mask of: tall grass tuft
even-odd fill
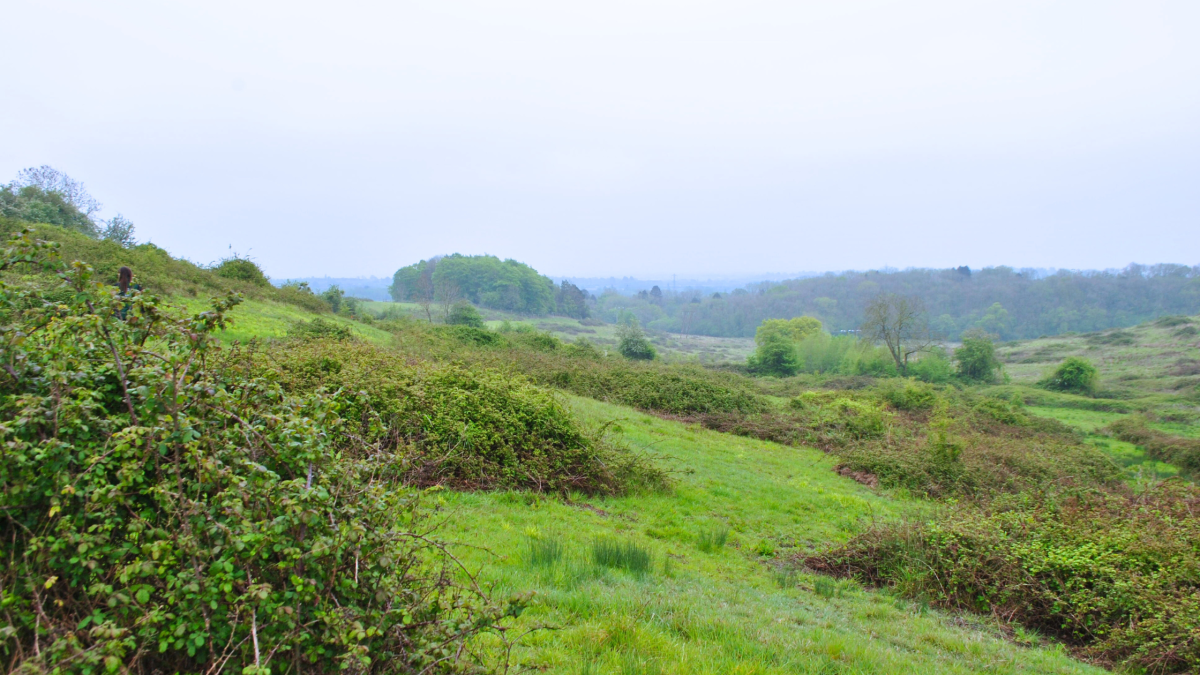
[[[624,569],[638,576],[646,575],[650,570],[652,558],[649,550],[632,541],[621,542],[604,539],[597,539],[592,546],[593,561],[599,566],[616,569]]]
[[[701,530],[697,536],[697,546],[700,551],[707,553],[718,551],[724,548],[727,542],[729,533],[728,527],[722,526],[716,526],[712,528]]]
[[[560,539],[554,538],[538,538],[530,537],[528,540],[525,560],[526,564],[532,567],[538,567],[549,568],[557,566],[564,559],[565,547]]]

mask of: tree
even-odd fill
[[[119,213],[108,221],[100,221],[105,223],[105,227],[99,231],[99,235],[101,239],[115,242],[125,248],[132,247],[136,242],[133,236],[134,230],[134,226],[132,222],[126,219]]]
[[[454,304],[446,318],[446,323],[450,325],[462,325],[477,328],[484,328],[485,324],[479,312],[473,305],[468,302],[460,300]]]
[[[435,292],[433,280],[433,274],[436,264],[435,259],[422,264],[415,280],[413,298],[418,305],[422,307],[427,316],[428,323],[432,323],[431,307],[435,296]]]
[[[797,343],[785,333],[777,331],[768,331],[756,336],[757,347],[755,353],[747,360],[751,371],[770,375],[783,376],[795,375],[800,370],[800,358]]]
[[[626,322],[619,326],[617,330],[618,344],[618,350],[624,357],[634,360],[653,360],[656,356],[656,351],[643,332],[636,319],[631,318]]]
[[[973,331],[964,335],[961,347],[955,349],[954,356],[957,363],[957,374],[962,380],[980,382],[993,382],[1002,365],[996,357],[994,345],[990,337],[982,331]]]
[[[887,347],[901,376],[907,375],[908,362],[911,356],[927,349],[934,343],[928,323],[924,303],[919,297],[907,296],[891,293],[880,293],[869,302],[865,310],[862,328],[863,336],[875,342],[883,342]]]
[[[332,285],[320,296],[328,302],[333,313],[337,314],[341,308],[345,294],[343,290],[337,285]]]
[[[777,333],[797,343],[812,335],[819,333],[823,327],[819,319],[807,316],[800,316],[788,320],[780,319],[768,319],[762,322],[756,330],[755,337],[756,343],[760,343],[760,337],[769,334]]]
[[[652,301],[658,304],[661,304],[663,300],[663,293],[660,287],[655,285],[649,290],[649,295]]]
[[[434,276],[433,281],[434,299],[441,307],[444,322],[448,319],[453,306],[462,299],[462,295],[458,286],[453,280],[442,277]]]
[[[555,300],[558,313],[563,315],[581,319],[588,318],[590,312],[587,302],[587,293],[567,280],[563,280],[557,292]]]
[[[17,187],[35,187],[46,193],[52,192],[61,195],[69,205],[76,209],[89,219],[102,208],[101,204],[86,191],[84,184],[71,178],[64,173],[48,165],[20,170],[14,183]]]

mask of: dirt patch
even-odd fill
[[[878,478],[873,474],[863,471],[856,471],[845,465],[840,465],[834,468],[838,474],[856,481],[873,489],[878,487]]]

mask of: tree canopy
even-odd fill
[[[503,260],[490,255],[469,256],[454,254],[448,256],[426,260],[401,268],[394,274],[391,292],[394,299],[421,303],[437,301],[449,307],[459,300],[466,300],[479,306],[528,314],[541,315],[557,312],[580,318],[588,317],[587,293],[566,281],[561,287],[528,265],[511,259]]]

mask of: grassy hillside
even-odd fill
[[[1087,494],[1125,495],[1095,436],[1085,443],[1066,427],[1028,415],[1042,410],[1131,417],[1137,405],[1182,411],[1187,396],[1156,391],[1118,400],[1045,393],[1025,383],[975,390],[863,379],[814,391],[807,380],[765,382],[696,366],[632,362],[534,330],[434,326],[408,317],[355,322],[248,279],[227,277],[151,250],[72,240],[66,254],[95,260],[97,270],[128,263],[162,302],[147,293],[127,301],[102,284],[54,305],[49,277],[25,274],[20,250],[3,276],[3,318],[34,338],[2,343],[11,380],[2,380],[7,454],[2,539],[11,563],[0,576],[19,615],[4,642],[5,657],[42,665],[58,659],[33,651],[42,635],[81,672],[149,660],[174,672],[213,663],[225,639],[248,672],[261,672],[248,644],[255,629],[290,655],[273,666],[290,673],[307,663],[323,673],[337,659],[381,658],[398,670],[445,647],[467,661],[494,666],[504,661],[553,673],[1092,673],[1071,653],[1114,664],[1125,652],[1086,651],[1095,636],[1060,645],[981,606],[935,592],[906,559],[888,568],[922,585],[835,568],[829,557],[848,550],[863,570],[880,561],[868,543],[947,519],[974,528],[994,497],[1041,505],[1031,487],[1057,486]],[[359,582],[361,557],[368,580],[379,580],[413,609],[386,609]],[[143,499],[141,511],[112,507],[101,530],[87,530],[100,499]],[[1151,512],[1144,521],[1170,539],[1194,528],[1194,516],[1163,523]],[[61,381],[86,390],[60,430]],[[249,296],[240,306],[209,310],[203,299],[233,290]],[[1193,557],[1171,552],[1181,562],[1172,578],[1187,593]],[[44,472],[32,458],[63,452],[59,471]],[[563,333],[577,338],[590,325],[555,321]],[[1087,553],[1075,541],[1062,549],[1066,558]],[[1157,587],[1141,603],[1174,598]],[[1153,428],[1191,421],[1157,416]],[[820,566],[851,578],[838,579],[810,572]],[[1118,612],[1100,617],[1102,627],[1127,618]],[[219,485],[211,511],[195,511]],[[140,487],[112,493],[109,479]],[[63,604],[45,605],[42,592],[51,590]],[[358,542],[385,537],[369,554]],[[256,351],[226,348],[255,339]],[[1148,631],[1140,614],[1126,623]],[[39,545],[54,555],[25,556]]]

